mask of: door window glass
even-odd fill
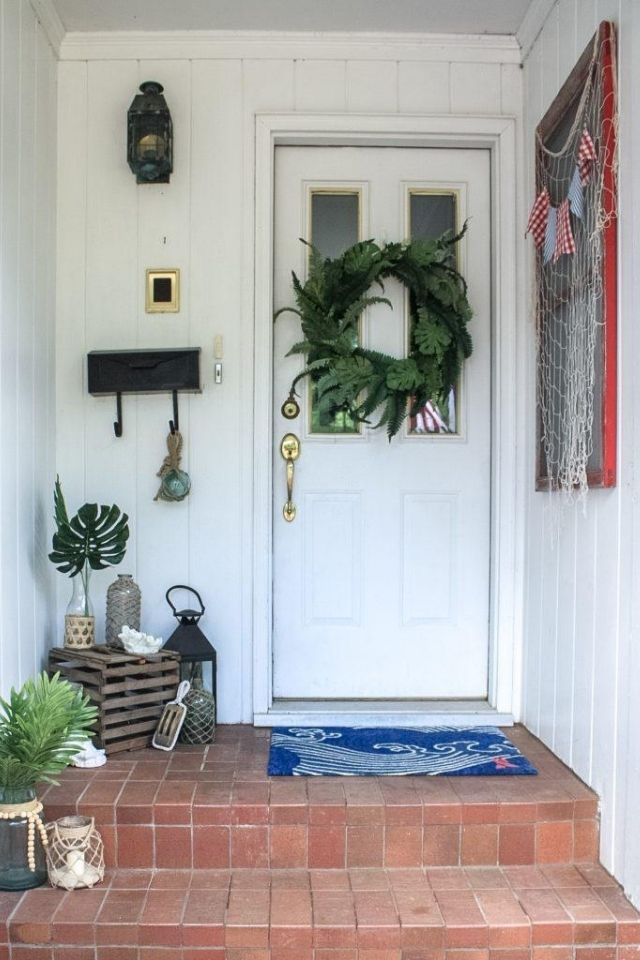
[[[361,196],[358,190],[346,190],[313,189],[310,198],[310,235],[312,244],[324,258],[335,259],[360,240],[360,208]],[[311,397],[310,430],[311,434],[359,434],[359,427],[345,411],[319,411],[316,396],[316,387],[312,386],[310,392]]]
[[[456,191],[443,191],[412,189],[409,193],[409,235],[412,240],[423,239],[427,240],[436,239],[448,230],[456,232],[458,228],[458,197]],[[458,413],[460,386],[459,382],[450,393],[446,410],[430,401],[413,417],[408,419],[408,431],[410,435],[456,435],[459,431]]]

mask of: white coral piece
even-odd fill
[[[131,654],[152,655],[158,653],[163,644],[163,640],[161,637],[155,638],[151,635],[134,630],[127,625],[124,625],[118,637],[122,642],[124,649]]]

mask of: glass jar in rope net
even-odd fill
[[[192,669],[191,688],[185,697],[183,701],[187,711],[180,734],[180,741],[189,744],[209,744],[215,741],[215,729],[216,711],[215,700],[212,694],[204,688],[202,674],[202,664],[194,664]]]

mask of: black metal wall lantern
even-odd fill
[[[171,116],[163,94],[163,85],[154,81],[147,81],[140,85],[140,93],[136,95],[128,111],[127,157],[130,168],[136,175],[137,183],[168,183],[173,167],[173,133]]]

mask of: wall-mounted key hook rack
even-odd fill
[[[201,392],[199,366],[200,348],[168,349],[121,351],[91,351],[88,355],[88,389],[90,394],[96,396],[116,394],[116,419],[113,424],[116,437],[122,437],[123,431],[122,395],[126,393],[141,394],[147,393],[170,392],[172,396],[173,417],[168,421],[171,434],[179,431],[178,392]]]

